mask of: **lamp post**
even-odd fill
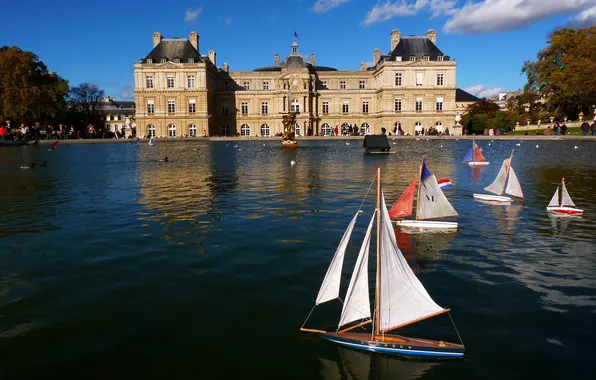
[[[531,121],[530,120],[528,117],[527,122],[528,127],[529,126]]]
[[[554,120],[554,116],[550,116],[549,119],[550,117],[551,126],[553,124]]]
[[[582,113],[584,112],[580,112],[578,116],[579,116],[579,118],[580,124],[583,120],[584,114]]]

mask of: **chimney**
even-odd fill
[[[396,29],[392,31],[390,37],[391,35],[391,51],[393,51],[398,44],[400,40],[400,31]]]
[[[362,71],[366,71],[367,69],[367,64],[363,62],[362,64],[361,62],[360,69]]]
[[[209,55],[209,59],[213,64],[213,65],[217,67],[216,62],[216,52],[213,50],[209,50],[208,55]]]
[[[163,38],[163,37],[160,32],[155,32],[153,35],[153,46],[154,48],[160,43]]]
[[[199,36],[196,31],[192,31],[189,35],[189,39],[192,45],[198,53],[199,51]]]
[[[229,73],[229,65],[226,63],[225,62],[222,66],[223,71],[227,73],[228,71]]]
[[[274,57],[274,65],[275,67],[279,66],[280,62],[280,58],[279,54],[275,54]]]
[[[380,59],[381,50],[377,48],[373,51],[373,64],[376,65]]]
[[[435,30],[433,29],[429,29],[426,34],[426,37],[430,40],[436,45],[436,34],[437,34]]]
[[[310,64],[313,66],[315,66],[315,54],[311,53],[309,57]]]

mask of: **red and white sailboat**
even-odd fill
[[[458,228],[458,222],[431,221],[427,219],[439,218],[459,215],[445,196],[440,187],[435,176],[427,168],[423,159],[420,171],[420,184],[418,187],[416,217],[414,220],[408,219],[404,219],[396,221],[397,226],[422,229],[431,229],[452,230]],[[414,192],[419,179],[415,179],[406,190],[399,198],[389,211],[390,218],[403,218],[413,215]]]
[[[464,158],[463,162],[468,164],[472,166],[485,165],[489,165],[489,163],[483,155],[482,150],[476,143],[473,139],[473,145]]]
[[[547,211],[553,213],[569,215],[576,215],[583,214],[583,210],[576,207],[569,194],[566,188],[565,184],[565,180],[563,177],[561,183],[557,188],[548,206],[547,207]],[[559,192],[559,188],[561,188],[561,192]]]

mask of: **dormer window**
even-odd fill
[[[195,62],[193,57],[191,57],[188,59],[188,63],[194,63]]]
[[[439,61],[444,61],[444,56],[438,56],[437,59]]]
[[[167,61],[167,59],[165,58],[161,58],[160,61],[160,63],[166,63]]]
[[[416,56],[410,56],[410,61],[415,61],[416,60]]]
[[[397,56],[395,57],[396,61],[401,62],[402,60],[402,56]]]
[[[176,63],[180,63],[180,58],[176,57],[175,59],[174,57],[174,62]]]
[[[430,57],[429,56],[425,56],[422,58],[426,61],[429,61],[430,59]]]
[[[146,63],[151,64],[153,63],[153,59],[151,58],[147,58]]]

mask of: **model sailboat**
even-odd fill
[[[156,144],[156,141],[154,137],[152,138],[151,138],[148,144],[148,145],[153,146]]]
[[[508,196],[504,196],[503,194],[507,194],[515,197],[524,198],[519,181],[511,165],[511,163],[513,156],[513,150],[511,156],[503,161],[503,163],[493,183],[484,189],[496,195],[484,194],[473,194],[473,197],[477,199],[489,201],[504,202],[512,202],[514,199]]]
[[[418,187],[416,218],[412,220],[405,219],[396,221],[397,226],[414,228],[431,229],[458,229],[458,222],[431,221],[427,219],[439,218],[459,215],[445,196],[434,175],[428,170],[423,159],[421,166],[420,173],[420,184]],[[419,179],[415,179],[391,208],[388,213],[391,218],[404,218],[412,215],[413,211],[414,193]]]
[[[576,215],[583,214],[583,210],[576,207],[569,194],[565,185],[565,180],[566,179],[562,178],[561,185],[558,186],[548,206],[547,207],[547,211],[559,214]],[[559,192],[559,188],[561,188],[561,192]]]
[[[473,144],[471,149],[468,152],[464,158],[463,162],[473,166],[480,165],[488,165],[489,163],[486,159],[482,154],[482,149],[476,144],[474,140],[473,139]]]
[[[465,349],[464,345],[439,341],[411,338],[388,333],[394,330],[450,311],[436,304],[416,276],[398,248],[392,224],[387,210],[381,185],[379,168],[377,176],[377,209],[372,216],[354,268],[336,331],[317,330],[301,327],[301,331],[320,333],[324,339],[353,348],[384,353],[414,356],[463,357]],[[330,264],[317,297],[315,306],[339,297],[340,281],[345,251],[358,215],[358,211],[349,225]],[[368,261],[372,229],[376,216],[377,249],[375,303],[374,314],[371,313],[369,294]],[[372,332],[352,332],[353,330],[371,324]]]

